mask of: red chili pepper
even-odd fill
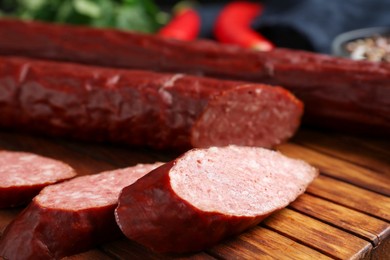
[[[268,51],[274,48],[274,45],[260,34],[250,28],[251,23],[255,17],[262,13],[263,7],[260,3],[256,3],[243,1],[235,1],[227,4],[222,10],[217,19],[214,29],[214,35],[218,41],[248,48],[251,48],[263,51]]]
[[[179,40],[188,41],[196,39],[198,35],[200,30],[200,26],[201,22],[198,13],[193,9],[187,7],[178,11],[171,21],[161,29],[157,34],[165,37]]]

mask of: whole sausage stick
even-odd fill
[[[144,71],[136,71],[112,69],[65,63],[42,61],[7,56],[0,58],[0,127],[24,130],[54,136],[67,136],[90,141],[107,141],[137,146],[146,146],[158,149],[185,149],[193,147],[221,146],[231,144],[272,147],[291,137],[298,128],[303,110],[302,103],[285,89],[259,84],[245,84],[238,82],[218,80],[179,74],[166,74]]]

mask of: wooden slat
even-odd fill
[[[302,212],[315,218],[331,224],[358,235],[372,242],[377,247],[384,239],[390,235],[390,224],[360,212],[347,208],[308,194],[303,194],[289,206],[297,211]]]
[[[293,240],[268,229],[263,227],[258,226],[244,233],[238,237],[224,242],[206,251],[213,255],[223,259],[303,259],[330,259],[329,257],[319,252],[301,244],[300,244]]]
[[[277,149],[284,154],[291,157],[305,160],[311,164],[319,168],[321,172],[325,174],[347,182],[352,183],[360,187],[390,196],[390,175],[376,172],[371,170],[327,155],[299,145],[288,143],[289,144],[280,145]]]
[[[272,215],[264,221],[264,225],[298,241],[315,249],[327,255],[342,259],[359,258],[365,257],[372,249],[371,243],[334,227],[289,209],[284,209],[281,211]]]
[[[366,142],[360,139],[359,141],[337,134],[331,134],[329,133],[325,134],[320,132],[304,130],[299,132],[297,136],[294,137],[293,141],[297,143],[311,148],[336,157],[368,168],[379,172],[383,172],[390,175],[390,141],[388,144],[387,152],[382,151],[384,150],[373,149],[372,146],[368,146]]]
[[[302,135],[305,136],[309,132],[316,133],[318,134],[318,138],[325,139],[329,138],[333,139],[350,146],[355,147],[359,149],[367,149],[374,153],[376,152],[385,154],[390,156],[390,149],[389,151],[390,144],[390,140],[389,136],[381,135],[375,136],[375,134],[370,135],[366,134],[353,134],[341,133],[327,130],[303,128],[296,134],[293,139],[297,138],[298,140]]]
[[[386,155],[390,156],[390,151],[389,149],[390,145],[390,141],[389,136],[384,136],[373,138],[373,137],[355,136],[345,136],[344,138],[348,139],[348,141],[352,143],[357,145],[361,145],[365,147],[381,153],[388,154]]]
[[[314,181],[308,188],[307,192],[334,202],[368,214],[382,219],[386,221],[390,221],[390,198],[355,186],[332,178],[320,175]]]
[[[115,258],[124,259],[145,259],[156,260],[160,259],[164,260],[175,259],[180,260],[178,259],[199,260],[214,260],[215,258],[203,252],[194,254],[184,255],[165,255],[156,253],[142,246],[131,241],[126,239],[121,240],[117,241],[107,244],[102,247],[103,251],[110,255],[114,256]]]

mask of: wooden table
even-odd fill
[[[374,139],[308,130],[301,130],[295,138],[288,143],[277,147],[281,152],[289,156],[304,159],[320,169],[321,174],[312,184],[305,193],[289,206],[268,218],[263,223],[239,236],[223,242],[201,253],[177,257],[158,255],[125,239],[112,242],[78,255],[69,257],[69,259],[152,259],[184,258],[193,259],[260,259],[327,259],[331,258],[342,259],[368,258],[375,259],[390,259],[390,140]],[[101,171],[133,165],[137,163],[147,163],[157,161],[168,161],[178,154],[106,145],[100,145],[37,137],[6,132],[0,132],[0,149],[28,151],[62,160],[73,166],[81,175],[97,173]],[[0,210],[0,233],[16,215],[22,209]]]

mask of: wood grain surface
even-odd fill
[[[285,155],[305,160],[320,169],[321,174],[310,186],[307,191],[288,207],[272,215],[256,227],[236,237],[223,241],[219,244],[202,252],[189,255],[159,255],[126,239],[111,242],[77,255],[66,258],[75,260],[110,259],[379,259],[390,259],[390,139],[372,138],[304,129],[299,132],[296,137],[286,144],[280,145],[277,149]],[[15,150],[32,152],[64,161],[74,167],[80,175],[92,174],[107,170],[130,166],[139,163],[149,163],[157,161],[168,161],[176,157],[178,153],[139,149],[102,144],[83,143],[67,140],[53,139],[1,131],[0,136],[0,150]],[[23,208],[0,210],[0,234],[8,224]]]

